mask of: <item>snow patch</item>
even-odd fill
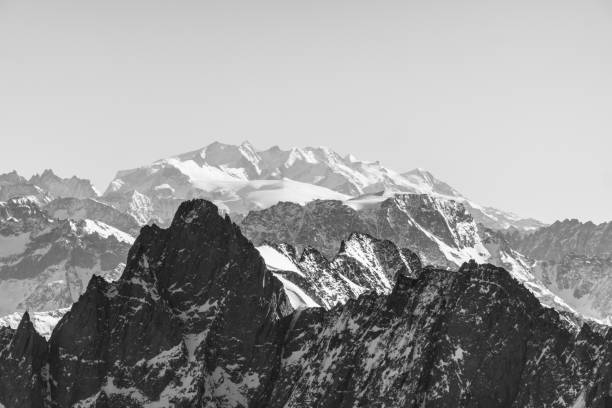
[[[304,275],[297,267],[287,256],[276,249],[268,245],[264,245],[256,248],[259,252],[261,256],[264,260],[268,269],[272,270],[276,270],[292,272],[296,273],[303,277]]]
[[[118,241],[126,243],[132,245],[135,240],[132,236],[120,230],[102,222],[95,220],[87,219],[83,219],[83,231],[87,234],[91,235],[96,234],[103,238],[108,238],[113,235]]]
[[[320,307],[317,303],[300,288],[295,284],[282,276],[282,274],[277,273],[273,273],[274,276],[281,281],[282,284],[291,304],[295,309],[315,307]]]

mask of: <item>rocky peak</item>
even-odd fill
[[[44,338],[36,332],[28,314],[26,310],[17,329],[3,328],[10,336],[0,336],[0,393],[1,403],[9,407],[42,408],[46,399],[47,387],[46,365],[47,353],[47,344]]]
[[[89,180],[77,178],[76,176],[69,178],[61,178],[54,173],[51,169],[46,169],[43,173],[34,175],[30,178],[29,183],[40,187],[49,193],[52,197],[69,197],[84,198],[96,197],[100,196]]]
[[[187,406],[204,401],[221,404],[236,395],[242,398],[252,397],[260,384],[266,382],[273,374],[273,367],[266,365],[277,354],[273,342],[278,334],[280,320],[293,311],[278,280],[269,273],[257,251],[228,217],[222,217],[214,204],[201,200],[192,200],[181,204],[169,228],[164,230],[156,226],[145,226],[130,252],[125,270],[121,278],[113,284],[95,277],[85,292],[58,326],[51,339],[51,374],[58,385],[51,388],[53,398],[63,406],[86,400],[99,402],[109,398],[116,404],[128,405],[149,400]],[[138,389],[139,397],[122,395],[108,396],[108,391],[113,387]],[[86,372],[88,380],[72,377],[70,372]]]
[[[0,188],[6,185],[22,184],[26,183],[27,180],[22,176],[17,173],[18,172],[14,170],[8,173],[0,174]]]

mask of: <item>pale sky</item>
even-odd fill
[[[103,191],[117,170],[134,167],[218,141],[235,144],[247,139],[258,148],[323,145],[365,160],[378,160],[399,172],[422,166],[475,201],[546,221],[569,218],[600,222],[612,219],[612,1],[581,0],[455,1],[318,1],[0,0],[0,173],[14,169],[27,176],[51,167],[62,176],[78,175],[92,180]]]

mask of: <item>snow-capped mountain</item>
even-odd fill
[[[99,221],[84,219],[78,221],[53,219],[33,202],[25,198],[0,203],[0,295],[0,316],[23,310],[40,311],[52,310],[70,306],[84,290],[93,273],[115,280],[121,272],[129,248],[133,241],[132,236]]]
[[[504,269],[469,262],[454,272],[426,267],[410,278],[397,269],[395,285],[388,296],[371,292],[328,310],[316,307],[294,310],[278,278],[265,265],[260,253],[216,206],[198,199],[182,204],[168,230],[153,226],[144,227],[129,254],[124,274],[114,283],[95,276],[81,297],[59,322],[48,342],[37,333],[27,312],[16,329],[0,327],[0,403],[9,407],[158,407],[318,407],[371,406],[373,401],[387,407],[460,406],[503,407],[604,407],[612,401],[608,393],[612,375],[612,331],[585,324],[579,331],[551,309],[546,309]],[[278,250],[267,260],[280,271],[290,267],[290,258],[280,258]],[[346,254],[371,244],[354,238],[356,248],[343,247]],[[374,265],[373,258],[363,260],[362,265]]]
[[[167,223],[176,207],[176,201],[171,211],[159,208],[173,199],[185,199],[201,197],[211,200],[232,214],[245,214],[249,211],[265,208],[284,200],[304,204],[315,199],[345,200],[358,196],[382,193],[388,198],[399,192],[425,194],[462,201],[478,221],[491,228],[515,228],[528,230],[544,225],[538,221],[526,219],[498,210],[483,207],[467,199],[454,189],[424,170],[418,169],[402,174],[396,172],[383,166],[378,162],[359,161],[351,155],[343,156],[327,148],[319,147],[294,148],[289,150],[283,150],[276,146],[260,152],[246,141],[238,146],[215,142],[202,149],[157,161],[150,165],[131,170],[120,171],[105,192],[104,197],[117,203],[124,196],[131,196],[136,193],[147,197],[153,217]]]

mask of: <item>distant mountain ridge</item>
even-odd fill
[[[0,175],[0,201],[6,201],[12,198],[27,196],[34,196],[39,204],[45,204],[55,198],[67,197],[82,198],[87,198],[98,197],[99,193],[89,180],[79,178],[75,176],[68,178],[62,178],[58,176],[50,169],[46,169],[40,174],[35,174],[28,180],[14,171]]]
[[[110,280],[115,279],[120,275],[129,249],[134,238],[128,234],[97,220],[85,219],[77,220],[60,220],[52,218],[33,201],[26,198],[15,198],[0,204],[0,316],[19,311],[44,311],[68,307],[75,301],[85,289],[92,275],[97,274]]]
[[[173,198],[187,199],[197,197],[208,198],[230,213],[245,215],[248,211],[262,209],[284,200],[304,204],[315,199],[328,199],[345,200],[366,195],[381,195],[389,197],[399,193],[427,194],[464,203],[478,221],[491,228],[504,229],[512,227],[521,230],[530,230],[545,225],[539,221],[519,217],[513,214],[479,205],[469,200],[448,184],[437,179],[430,173],[422,169],[416,169],[402,174],[385,167],[378,162],[361,161],[350,155],[343,156],[326,147],[309,147],[284,150],[276,146],[263,150],[256,150],[248,141],[236,146],[215,142],[204,148],[157,161],[150,165],[118,172],[104,194],[104,198],[117,200],[117,197],[126,197],[136,192],[149,198],[154,213],[162,214],[164,221],[169,222],[169,212],[156,209]]]

